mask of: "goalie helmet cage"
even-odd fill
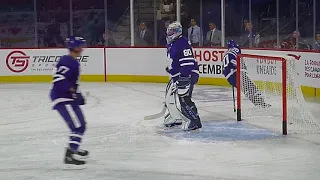
[[[298,80],[297,73],[295,67],[295,59],[291,57],[286,57],[264,56],[248,54],[239,54],[237,57],[237,70],[236,74],[237,80],[237,121],[241,121],[242,118],[247,119],[253,118],[254,119],[271,118],[273,121],[280,117],[282,122],[282,134],[285,135],[288,133],[288,121],[289,123],[289,132],[298,133],[320,133],[320,126],[316,123],[311,111],[307,109],[305,101]],[[277,129],[280,128],[280,119],[279,124]]]

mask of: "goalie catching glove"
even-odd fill
[[[83,93],[73,93],[73,96],[72,94],[74,101],[77,103],[75,104],[81,105],[85,105],[86,103],[86,101],[82,94]]]

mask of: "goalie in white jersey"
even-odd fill
[[[236,75],[237,70],[237,63],[241,63],[242,62],[237,62],[237,54],[241,54],[241,50],[238,44],[237,44],[232,40],[231,40],[227,42],[228,49],[225,54],[223,60],[223,73],[227,80],[230,84],[231,86],[236,87],[236,83],[237,79]],[[241,89],[244,93],[247,98],[256,106],[267,107],[272,106],[264,102],[264,98],[262,96],[260,92],[254,83],[249,77],[246,71],[246,67],[244,63],[242,63],[241,66],[242,71],[241,72],[240,71],[242,80],[241,85]]]

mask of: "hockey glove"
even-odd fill
[[[77,103],[75,104],[81,105],[85,105],[86,103],[86,101],[81,93],[74,93],[73,95],[74,101]]]
[[[168,67],[165,68],[166,72],[170,74],[170,71]]]

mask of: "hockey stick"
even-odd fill
[[[163,116],[164,116],[165,113],[167,108],[165,104],[164,104],[162,109],[161,112],[151,115],[147,116],[144,117],[144,120],[152,120],[157,119]]]
[[[233,100],[233,104],[234,112],[236,112],[235,100],[235,96],[234,87],[232,86]]]

